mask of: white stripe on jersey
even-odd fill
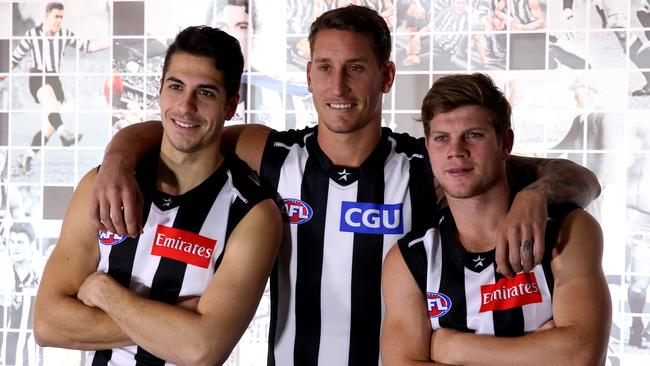
[[[488,266],[482,271],[478,273],[464,267],[464,275],[466,279],[465,284],[465,291],[467,315],[467,327],[470,329],[475,329],[477,334],[485,334],[494,335],[494,325],[492,311],[480,313],[481,301],[481,297],[476,295],[481,293],[481,285],[488,283],[490,284],[495,283],[495,278],[493,266]]]
[[[542,297],[542,303],[524,305],[522,309],[524,316],[524,331],[529,332],[536,330],[551,318],[543,314],[552,314],[552,300],[551,293],[546,280],[545,279],[544,269],[541,265],[537,265],[532,271],[538,280],[538,284]]]
[[[297,225],[288,225],[290,229],[290,235],[284,234],[282,247],[278,256],[278,262],[285,263],[278,266],[277,322],[286,326],[276,327],[274,351],[275,355],[276,365],[282,365],[293,366],[294,343],[296,327],[295,316],[295,291],[297,271],[297,254],[292,246],[292,242],[297,242]],[[298,145],[289,146],[282,145],[290,150],[286,162],[279,179],[277,191],[282,193],[282,198],[301,198],[301,180],[295,178],[303,175],[306,163],[309,157],[308,152]],[[286,313],[281,311],[286,309]]]
[[[426,291],[431,292],[438,293],[440,289],[440,282],[442,266],[442,254],[439,246],[432,244],[440,242],[440,231],[433,229],[429,229],[426,233],[423,242],[426,253],[427,263],[427,276]],[[430,318],[433,330],[440,328],[438,320],[440,318]]]
[[[353,202],[357,201],[358,181],[346,187],[338,185],[330,179],[327,206],[327,212],[325,224],[323,254],[323,265],[321,281],[321,334],[339,335],[335,337],[321,337],[318,358],[318,365],[347,365],[349,357],[350,337],[349,326],[351,322],[351,302],[352,284],[350,280],[352,276],[353,248],[354,233],[339,231],[340,225],[341,209],[343,201]]]

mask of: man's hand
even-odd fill
[[[547,201],[543,194],[536,190],[523,190],[516,195],[509,211],[500,224],[496,234],[496,253],[497,271],[507,277],[511,277],[516,273],[522,271],[530,271],[535,265],[540,263],[543,257],[545,247],[544,238],[547,216]]]
[[[99,271],[91,274],[87,277],[81,285],[76,297],[86,305],[92,307],[99,307],[99,303],[98,296],[105,295],[108,286],[115,282],[113,278],[103,272]]]
[[[454,351],[452,350],[453,338],[454,335],[461,332],[451,328],[439,328],[433,332],[431,337],[430,356],[434,362],[451,365],[456,363],[453,362],[453,355]]]
[[[121,235],[134,237],[142,233],[142,215],[143,199],[130,164],[125,164],[122,157],[111,158],[107,155],[94,181],[92,193],[91,209],[90,213],[94,223],[99,230],[108,231]]]

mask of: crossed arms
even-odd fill
[[[611,316],[611,301],[601,265],[602,255],[602,232],[594,219],[582,210],[574,210],[567,216],[562,224],[551,265],[555,280],[553,295],[553,319],[555,326],[518,337],[508,338],[466,333],[444,328],[432,332],[425,304],[425,298],[409,271],[397,245],[391,249],[385,261],[382,281],[386,307],[386,313],[381,341],[383,365],[522,365],[592,365],[603,364],[606,354]]]
[[[224,362],[252,319],[278,251],[281,232],[280,213],[271,200],[262,201],[252,208],[231,233],[222,262],[201,297],[172,305],[143,298],[120,285],[108,275],[96,271],[99,258],[96,227],[88,216],[92,186],[96,173],[92,171],[81,180],[67,210],[59,240],[45,268],[37,297],[34,321],[36,339],[40,345],[87,350],[107,349],[137,344],[158,357],[177,364],[212,365]]]

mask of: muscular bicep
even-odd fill
[[[45,267],[38,296],[49,294],[75,296],[82,282],[88,275],[96,270],[99,259],[99,250],[97,242],[98,232],[88,214],[92,183],[95,176],[94,168],[80,182],[72,197],[65,214],[59,239]]]
[[[551,264],[555,280],[553,299],[553,317],[557,327],[574,327],[579,336],[584,337],[584,342],[594,342],[594,347],[600,347],[602,352],[606,346],[611,318],[611,302],[607,285],[602,268],[602,259],[603,241],[601,229],[596,220],[583,210],[578,209],[569,213],[562,224]]]
[[[432,331],[427,316],[424,297],[408,268],[396,244],[389,252],[384,262],[382,277],[382,286],[386,310],[381,339],[382,357],[384,365],[406,365],[421,362],[430,362],[430,348]]]

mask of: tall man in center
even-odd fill
[[[285,243],[271,278],[272,307],[268,365],[309,366],[377,365],[379,361],[379,340],[383,311],[380,282],[383,259],[393,242],[409,231],[435,219],[436,195],[423,141],[381,127],[382,96],[391,89],[395,74],[395,64],[390,60],[391,36],[385,21],[374,11],[357,5],[327,11],[312,24],[309,39],[312,57],[307,69],[308,84],[318,116],[318,126],[301,130],[273,131],[262,125],[242,125],[225,128],[221,150],[234,151],[275,187],[283,199],[289,228],[285,232]],[[541,258],[543,244],[547,201],[569,200],[584,205],[598,193],[596,178],[579,167],[566,162],[511,159],[509,168],[527,181],[544,170],[545,176],[517,195],[501,229],[500,263],[505,273],[522,270],[519,254],[522,241],[523,267],[528,269]],[[136,213],[135,185],[131,182],[133,166],[144,150],[153,148],[160,130],[158,122],[131,126],[116,135],[107,152],[94,189],[97,202],[93,210],[98,224],[118,233],[138,233],[141,220]]]

